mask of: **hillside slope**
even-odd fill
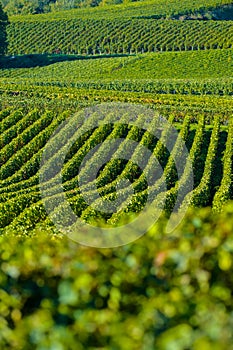
[[[72,19],[68,17],[64,19],[49,20],[49,14],[47,21],[36,20],[28,22],[23,20],[15,21],[8,27],[8,39],[9,43],[8,54],[48,53],[59,52],[65,54],[89,54],[93,55],[98,54],[135,53],[163,51],[181,51],[209,49],[229,48],[233,47],[233,21],[191,21],[142,19],[136,19],[114,18],[116,19],[82,18]]]
[[[146,1],[127,2],[115,5],[107,5],[96,7],[83,8],[63,11],[55,12],[49,14],[29,15],[12,16],[10,20],[19,20],[28,21],[39,20],[44,20],[82,18],[94,18],[98,19],[111,18],[129,18],[138,17],[136,18],[144,17],[157,19],[162,18],[175,18],[176,16],[187,15],[198,13],[203,13],[207,11],[212,11],[223,8],[228,5],[232,4],[232,0],[206,0],[203,5],[203,0],[188,0],[180,2],[173,0],[163,1],[165,0],[144,0]]]

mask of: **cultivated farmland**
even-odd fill
[[[10,16],[7,29],[8,47],[5,55],[0,57],[0,298],[0,349],[109,350],[232,349],[233,339],[232,327],[233,203],[233,40],[232,1],[209,0],[204,3],[199,0],[182,2],[155,0],[106,5],[40,14]],[[82,223],[74,233],[74,219]]]

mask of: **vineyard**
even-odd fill
[[[50,225],[41,197],[39,189],[39,169],[43,148],[55,129],[71,114],[67,111],[59,114],[49,111],[41,113],[37,110],[31,110],[26,114],[23,109],[15,110],[9,108],[1,111],[1,149],[0,154],[1,168],[0,172],[1,200],[1,228],[3,232],[10,230],[24,231],[33,229],[37,223],[44,222]],[[228,115],[227,126],[222,125],[220,115],[213,116],[212,125],[207,121],[205,115],[198,115],[195,123],[192,116],[188,114],[183,118],[183,122],[178,122],[174,113],[167,116],[169,123],[175,123],[179,133],[189,149],[194,171],[195,190],[186,197],[191,196],[191,203],[196,206],[206,206],[214,203],[215,210],[219,211],[227,200],[232,199],[232,181],[228,181],[232,170],[232,160],[228,155],[232,153],[232,116]],[[141,130],[137,127],[131,127],[124,124],[124,114],[118,125],[111,125],[111,112],[103,121],[104,125],[91,132],[85,133],[75,144],[69,152],[63,170],[63,185],[70,203],[81,217],[88,220],[95,216],[100,217],[102,213],[95,211],[85,203],[83,196],[79,194],[78,179],[78,168],[85,156],[94,147],[106,139],[123,138],[132,140],[150,149],[163,166],[167,189],[165,206],[165,210],[169,212],[173,209],[179,185],[185,183],[189,177],[189,170],[184,166],[183,173],[178,182],[173,160],[182,152],[178,137],[174,144],[174,148],[169,157],[163,143],[169,138],[169,128],[165,128],[160,136],[163,142],[159,142],[148,132]],[[144,174],[134,164],[133,159],[137,152],[137,147],[131,161],[127,163],[117,160],[107,163],[95,181],[100,195],[108,201],[115,195],[118,181],[124,178],[128,178],[134,186],[134,194],[130,201],[127,196],[127,190],[122,190],[122,196],[126,196],[120,212],[104,217],[107,223],[122,221],[123,213],[140,211],[147,193]],[[114,157],[118,158],[125,146],[123,142],[115,152]],[[161,180],[157,180],[152,187],[155,192],[160,190]],[[57,203],[56,185],[50,202]],[[103,148],[94,157],[103,157],[107,150]],[[54,209],[59,216],[59,207],[55,205]],[[150,169],[150,159],[144,169]],[[88,122],[92,123],[92,115]]]
[[[35,107],[44,111],[48,108],[59,112],[68,110],[75,112],[85,106],[102,102],[121,102],[138,103],[149,106],[164,114],[174,113],[177,118],[183,118],[186,113],[192,114],[193,119],[204,113],[210,123],[216,113],[220,116],[222,123],[226,122],[233,108],[232,93],[232,49],[225,50],[210,50],[194,52],[179,52],[142,54],[123,57],[97,57],[93,59],[89,57],[72,56],[73,61],[61,62],[30,68],[17,68],[25,57],[21,56],[17,57],[14,64],[15,68],[0,70],[0,79],[1,109],[11,106],[22,108],[28,112]],[[58,55],[57,60],[65,60],[67,56]],[[35,60],[39,59],[43,61],[43,57],[36,55]],[[56,59],[52,56],[47,56],[47,60]]]
[[[4,69],[1,73],[2,115],[1,157],[0,183],[2,196],[1,213],[1,231],[6,232],[13,230],[32,230],[38,223],[50,227],[51,223],[42,202],[39,187],[39,169],[44,147],[55,129],[78,109],[103,102],[139,103],[150,106],[168,119],[170,124],[174,124],[187,145],[193,165],[195,189],[183,198],[184,204],[189,200],[193,206],[213,206],[215,211],[220,211],[225,202],[233,198],[231,173],[232,169],[231,157],[232,149],[232,49],[189,52],[154,53],[124,57],[85,59],[78,57],[74,62],[61,62],[43,67]],[[163,145],[145,131],[127,127],[123,121],[117,126],[111,125],[111,113],[106,115],[106,120],[110,125],[85,134],[70,151],[63,170],[63,184],[72,207],[78,211],[77,215],[88,221],[96,217],[104,219],[109,224],[120,222],[128,212],[136,212],[140,211],[147,196],[144,174],[130,162],[112,161],[104,167],[96,180],[99,193],[108,202],[115,196],[117,183],[126,177],[132,182],[135,193],[130,202],[126,190],[120,193],[125,199],[120,212],[110,215],[104,215],[88,206],[79,191],[77,167],[92,148],[99,143],[116,138],[130,139],[149,148],[163,166],[167,191],[164,209],[169,214],[175,205],[180,184],[186,185],[190,174],[184,166],[182,177],[178,181],[173,162],[181,151],[178,138],[170,157],[165,151]],[[154,192],[162,190],[161,180],[152,186]],[[161,136],[165,143],[169,138],[169,130],[164,130]],[[51,195],[51,202],[57,203],[59,195]],[[125,144],[116,150],[116,157],[121,154]],[[57,204],[54,209],[58,218],[60,214]],[[176,211],[182,210],[182,202],[179,207]]]
[[[188,0],[181,4],[179,4],[174,0],[168,0],[165,5],[163,0],[147,0],[145,1],[140,1],[123,4],[113,5],[115,6],[108,5],[91,8],[81,8],[76,10],[56,12],[44,15],[45,14],[39,14],[39,19],[42,21],[62,19],[66,19],[68,16],[72,18],[115,18],[119,17],[130,18],[150,17],[155,19],[166,18],[171,18],[182,15],[199,13],[216,9],[232,4],[231,0],[206,0],[204,5],[201,0]],[[19,16],[13,16],[11,20],[20,20],[29,22],[34,20],[32,15],[27,15],[25,16],[21,15]]]
[[[57,50],[65,54],[78,54],[87,55],[125,53],[135,53],[169,51],[181,51],[232,48],[233,42],[233,26],[231,21],[187,21],[171,20],[137,19],[135,18],[131,19],[117,18],[113,20],[109,19],[68,19],[45,21],[38,21],[34,20],[29,22],[21,20],[13,21],[8,28],[8,39],[9,43],[8,54],[15,54],[51,53]]]
[[[8,54],[52,53],[58,50],[64,54],[94,55],[99,54],[127,54],[148,52],[181,51],[232,48],[233,38],[232,21],[178,21],[180,15],[187,15],[210,10],[223,5],[230,4],[232,1],[210,1],[204,6],[200,0],[186,2],[182,5],[174,0],[170,0],[165,7],[162,0],[150,2],[135,2],[125,5],[68,11],[36,16],[11,16],[11,23],[8,28]],[[170,18],[178,18],[176,20]]]
[[[62,62],[42,67],[38,67],[26,69],[13,69],[3,70],[0,73],[1,82],[7,86],[21,85],[26,89],[31,86],[36,87],[40,86],[51,87],[103,90],[151,93],[152,94],[166,94],[221,95],[232,96],[233,49],[226,50],[210,50],[199,52],[177,52],[157,54],[152,54],[134,55],[125,57],[85,59],[78,57],[73,62]]]
[[[232,0],[184,1],[144,0],[112,5],[108,1],[100,3],[89,2],[91,7],[32,15],[10,16],[7,28],[8,52],[0,57],[0,333],[0,348],[4,350],[155,350],[233,350],[233,301],[232,296],[233,238],[233,39]],[[79,2],[71,0],[69,6],[79,6]]]
[[[78,56],[74,56],[74,61],[59,62],[42,67],[35,67],[32,69],[14,69],[2,70],[0,73],[0,78],[7,78],[13,81],[26,80],[36,85],[40,82],[44,82],[44,84],[54,83],[56,80],[69,86],[69,83],[91,81],[107,81],[122,80],[137,81],[142,80],[143,82],[157,80],[186,80],[197,79],[204,80],[209,79],[214,81],[218,79],[231,78],[233,67],[233,49],[227,49],[225,50],[209,50],[198,52],[176,52],[157,54],[132,55],[120,57],[97,57],[91,60],[91,57],[83,58]]]

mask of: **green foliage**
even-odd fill
[[[226,164],[217,153],[219,144],[222,139],[221,129],[227,131],[230,127],[221,125],[227,123],[232,109],[232,49],[222,50],[211,50],[183,52],[156,53],[91,59],[91,56],[81,57],[73,62],[62,62],[50,65],[55,56],[46,55],[44,60],[40,56],[34,57],[42,67],[28,68],[17,68],[18,56],[13,69],[3,69],[0,73],[0,89],[4,104],[11,105],[19,101],[19,106],[27,107],[27,111],[22,116],[22,108],[10,113],[2,111],[1,127],[2,132],[0,158],[1,162],[0,179],[0,192],[2,196],[1,211],[1,231],[22,230],[29,232],[38,223],[50,224],[41,200],[38,185],[38,172],[43,148],[54,130],[67,115],[60,113],[69,109],[71,113],[86,105],[100,102],[115,101],[143,103],[151,105],[174,123],[179,121],[178,130],[191,151],[195,174],[195,189],[186,199],[192,198],[192,204],[196,206],[212,205],[212,200],[225,176],[221,173]],[[184,167],[184,173],[179,182],[173,156],[183,153],[178,140],[170,156],[160,142],[154,144],[155,140],[147,135],[141,135],[137,128],[129,129],[122,124],[112,129],[110,114],[106,119],[109,125],[95,130],[81,139],[71,151],[63,168],[63,183],[66,194],[74,211],[86,220],[91,220],[102,217],[102,213],[91,209],[80,195],[78,185],[78,167],[87,153],[97,144],[107,139],[118,137],[132,138],[150,148],[162,163],[168,188],[164,209],[169,213],[173,209],[180,185],[185,186],[190,176],[188,167]],[[126,177],[134,183],[135,195],[130,203],[126,191],[122,189],[122,194],[126,196],[120,213],[104,215],[104,219],[110,224],[119,222],[126,213],[141,211],[147,197],[145,177],[132,162],[125,163],[118,160],[107,163],[98,176],[97,182],[100,194],[105,199],[110,201],[115,198],[117,181]],[[195,36],[201,25],[205,34],[211,26],[218,29],[223,26],[230,34],[231,23],[205,22],[192,22],[196,29],[188,32]],[[163,37],[167,24],[173,32],[176,25],[183,30],[186,25],[181,22],[161,21],[152,21],[159,26]],[[55,215],[62,219],[62,209],[59,205],[59,196],[55,185],[51,201]],[[228,195],[222,198],[221,206],[227,200],[232,198],[231,186]],[[24,22],[28,25],[44,24],[42,16],[40,21]],[[122,19],[113,23],[121,31]],[[201,155],[201,146],[204,139],[206,151]],[[157,182],[154,191],[161,189],[161,181]],[[34,111],[35,106],[41,111],[37,117]],[[123,145],[116,152],[120,159]],[[141,21],[135,18],[135,23],[128,21],[130,26]],[[210,40],[216,40],[209,31],[208,36]],[[83,33],[87,33],[84,19],[83,26]],[[216,171],[215,188],[212,183]],[[57,25],[57,20],[47,24]],[[62,60],[62,55],[57,55],[57,60]],[[214,127],[208,128],[208,124],[214,123]],[[209,141],[205,128],[211,136]],[[169,138],[169,130],[164,135]],[[102,147],[101,152],[109,152]],[[227,172],[233,165],[229,163]],[[145,37],[149,31],[144,31]],[[190,136],[196,133],[195,137]]]
[[[8,17],[4,11],[3,12],[1,1],[0,3],[0,56],[4,54],[6,52],[7,46],[7,37],[6,28],[8,24]]]
[[[192,21],[156,20],[152,18],[138,18],[139,14],[133,15],[133,18],[125,18],[124,13],[118,17],[119,13],[115,14],[108,10],[104,15],[102,19],[99,13],[98,16],[83,16],[58,18],[40,17],[33,17],[27,21],[25,18],[11,19],[11,23],[8,28],[9,54],[22,54],[62,52],[64,54],[81,54],[85,55],[108,54],[127,54],[149,52],[178,51],[187,51],[213,49],[223,49],[232,48],[232,37],[233,25],[231,21]],[[112,14],[113,18],[108,18],[108,14]]]
[[[226,50],[209,50],[200,52],[183,52],[155,53],[127,56],[129,57],[109,57],[92,59],[90,56],[86,58],[82,57],[73,57],[74,61],[54,63],[56,64],[50,64],[54,57],[45,56],[45,63],[47,57],[47,65],[43,63],[42,58],[37,61],[38,66],[41,62],[42,67],[35,67],[37,56],[35,54],[35,63],[32,68],[25,69],[14,67],[14,69],[3,69],[0,73],[0,79],[5,85],[5,90],[8,86],[12,87],[11,83],[18,84],[28,87],[33,86],[34,94],[39,86],[48,87],[48,91],[52,90],[56,87],[65,88],[70,88],[104,90],[132,92],[141,92],[153,94],[169,94],[222,95],[232,95],[233,77],[232,79],[233,63],[232,59],[233,49]],[[24,56],[19,56],[16,61],[24,60]],[[63,60],[61,56],[58,60]]]
[[[202,84],[202,89],[196,92],[200,94],[207,94],[211,92],[210,87],[212,82],[213,87],[212,92],[217,95],[217,87],[221,80],[219,79],[224,79],[224,84],[227,84],[227,78],[232,77],[233,65],[233,49],[222,50],[212,50],[188,52],[179,52],[149,53],[134,55],[126,55],[122,57],[102,57],[98,56],[92,59],[91,55],[87,57],[71,56],[73,60],[69,62],[69,56],[64,56],[65,62],[58,62],[63,59],[63,55],[57,57],[57,63],[55,60],[57,56],[37,55],[31,55],[31,60],[35,59],[35,63],[28,67],[14,67],[0,71],[0,77],[14,79],[14,82],[19,81],[27,81],[38,85],[42,83],[47,86],[51,85],[72,86],[82,87],[81,83],[92,84],[108,84],[112,83],[113,90],[115,81],[115,90],[120,90],[122,83],[128,84],[128,89],[135,84],[135,91],[137,82],[143,84],[145,92],[153,92],[153,82],[159,81],[160,84],[165,83],[173,85],[177,84],[177,88],[184,80],[186,85],[190,84],[190,89],[195,90],[195,84]],[[22,61],[27,60],[28,56],[16,56],[18,64]],[[206,90],[204,90],[204,84],[206,84]],[[178,88],[174,93],[179,92]],[[164,88],[162,84],[161,90]],[[44,56],[44,63],[42,60]],[[230,89],[230,83],[228,89]]]
[[[220,132],[220,121],[218,116],[216,116],[214,123],[210,141],[206,158],[205,165],[203,173],[202,178],[199,185],[190,193],[186,196],[185,203],[188,199],[190,205],[195,206],[203,207],[204,206],[211,205],[212,200],[211,195],[212,189],[213,177],[216,176],[216,169],[215,167],[218,148]]]
[[[12,14],[22,13],[24,14],[33,12],[33,14],[54,11],[61,11],[61,12],[49,14],[49,18],[63,18],[68,16],[77,17],[91,16],[96,18],[101,17],[122,17],[122,15],[126,17],[150,17],[158,19],[159,18],[179,18],[180,15],[184,16],[199,14],[204,14],[209,11],[211,12],[220,8],[224,10],[224,5],[231,4],[231,0],[211,0],[205,1],[205,5],[201,0],[187,0],[182,3],[178,3],[174,0],[170,0],[165,3],[161,0],[131,1],[133,0],[55,0],[33,0],[30,5],[26,0],[2,0],[8,11]],[[19,16],[26,19],[32,19],[32,16]],[[40,18],[44,19],[47,15],[40,15]],[[78,8],[80,8],[77,10],[66,11],[68,10]],[[89,8],[99,6],[96,8]],[[86,10],[85,7],[89,7]]]
[[[233,307],[232,290],[233,286],[232,271],[233,258],[232,223],[233,208],[232,204],[226,207],[222,215],[213,215],[210,209],[191,210],[177,231],[169,235],[164,232],[166,221],[161,220],[141,239],[127,246],[111,249],[98,249],[81,247],[41,226],[36,228],[32,236],[25,236],[21,233],[13,231],[0,237],[0,277],[1,283],[0,296],[1,330],[0,345],[2,349],[74,349],[105,349],[146,350],[185,349],[204,349],[227,350],[232,349],[233,338],[232,327],[232,317]]]
[[[230,199],[233,193],[233,180],[232,176],[233,162],[233,118],[230,118],[228,136],[224,155],[223,174],[221,185],[215,195],[213,202],[213,207],[214,211],[221,211],[225,202]]]
[[[211,18],[223,11],[230,0],[188,1],[183,2],[158,0],[108,6],[121,1],[102,0],[98,9],[82,9],[42,15],[11,17],[11,24],[8,28],[9,54],[23,53],[28,55],[2,58],[0,74],[0,248],[0,349],[32,350],[61,349],[166,350],[170,349],[217,350],[233,350],[233,320],[232,277],[233,255],[232,224],[233,204],[225,205],[233,196],[232,178],[233,164],[232,36],[232,21],[176,21],[167,19]],[[82,219],[95,224],[103,219],[106,225],[124,224],[143,208],[147,199],[147,182],[144,173],[135,164],[142,145],[150,149],[162,165],[167,186],[164,206],[159,195],[156,204],[164,209],[163,216],[148,233],[134,244],[114,249],[97,249],[81,247],[60,234],[47,215],[39,188],[39,172],[41,157],[47,141],[60,124],[83,107],[108,101],[116,101],[145,104],[159,111],[180,133],[170,154],[161,142],[171,139],[170,127],[163,129],[159,140],[137,127],[130,127],[124,123],[124,115],[118,125],[111,125],[112,115],[103,116],[106,124],[83,134],[68,152],[62,172],[65,195],[73,211]],[[79,190],[78,168],[86,154],[99,143],[121,137],[139,142],[129,162],[120,161],[122,151],[128,146],[126,141],[115,151],[117,159],[106,163],[98,174],[96,183],[101,197],[110,201],[116,198],[118,182],[126,178],[133,182],[134,194],[131,199],[124,187],[120,190],[124,200],[119,211],[115,213],[103,213],[88,206]],[[167,217],[174,208],[180,187],[185,187],[190,180],[190,168],[187,162],[179,180],[174,161],[182,152],[180,137],[186,142],[193,165],[195,188],[183,201],[191,199],[192,206],[213,205],[214,215],[211,208],[199,209],[191,208],[177,230],[171,234],[165,233]],[[9,11],[21,13],[38,13],[99,4],[99,0],[71,1],[57,0],[52,6],[49,1],[27,1],[3,0]],[[50,204],[53,217],[64,224],[70,224],[70,215],[65,215],[56,183],[47,182],[47,188],[51,189]],[[4,52],[6,16],[2,14],[0,5],[0,54]],[[95,162],[109,151],[103,144],[95,155]],[[65,139],[70,131],[64,128],[59,135],[61,141]],[[58,162],[65,150],[61,148],[54,155]],[[162,188],[160,178],[152,189],[156,192]],[[86,195],[92,195],[91,186],[86,184]],[[87,172],[87,165],[82,168],[82,175]],[[152,165],[149,159],[145,169]],[[75,62],[59,62],[68,59]],[[93,114],[88,121],[91,126]]]
[[[203,170],[198,163],[204,138],[205,126],[208,118],[204,115],[195,118],[199,120],[198,125],[192,123],[194,118],[189,114],[184,117],[184,121],[177,126],[181,132],[170,155],[162,144],[170,137],[171,128],[165,128],[161,136],[161,140],[157,142],[147,133],[143,133],[137,128],[129,128],[125,125],[123,115],[120,125],[111,126],[112,115],[108,114],[104,119],[107,124],[83,135],[69,152],[66,158],[62,171],[64,189],[72,207],[78,215],[86,220],[103,216],[101,212],[93,211],[86,203],[79,191],[78,185],[79,167],[84,157],[96,145],[105,141],[118,138],[132,139],[152,150],[154,155],[163,166],[166,182],[168,189],[164,208],[168,213],[173,209],[179,186],[185,186],[189,178],[190,171],[188,165],[184,167],[184,172],[178,182],[177,171],[173,161],[183,153],[179,138],[190,144],[190,155],[193,162],[194,170],[200,172],[200,179],[195,181],[195,190],[187,196],[192,196],[192,204],[198,206],[211,204],[212,198],[216,190],[212,188],[214,170],[221,180],[221,169],[216,168],[217,162],[221,164],[221,156],[216,153],[218,143],[221,138],[221,129],[226,127],[221,125],[221,118],[217,115],[214,119],[214,127],[209,129],[211,136]],[[33,110],[22,118],[22,110],[12,112],[8,109],[1,123],[3,132],[1,142],[2,148],[0,152],[1,168],[0,172],[1,214],[0,213],[2,231],[17,230],[24,228],[26,232],[31,230],[37,222],[44,222],[50,225],[49,221],[42,203],[38,186],[40,161],[44,146],[61,121],[66,119],[70,114],[65,112],[58,116],[48,111],[43,113]],[[106,200],[113,199],[116,194],[116,188],[118,181],[128,178],[133,184],[135,193],[131,201],[126,188],[121,190],[124,200],[121,211],[103,217],[110,223],[116,223],[129,212],[140,211],[147,197],[147,187],[144,173],[152,166],[149,159],[144,172],[141,173],[135,165],[133,160],[138,151],[137,147],[132,157],[132,162],[124,163],[120,161],[122,151],[125,147],[124,143],[114,152],[117,160],[108,162],[97,176],[97,184],[100,195]],[[61,194],[57,193],[57,188],[54,184],[51,202],[55,217],[62,217],[63,207],[58,205]],[[102,144],[95,156],[95,162],[109,151]],[[153,188],[155,192],[160,191],[162,184],[162,177],[155,184]],[[176,120],[176,114],[168,114],[169,122],[174,124]],[[53,155],[58,159],[64,150],[62,148]],[[65,128],[59,137],[61,141],[67,133]],[[86,187],[86,195],[91,195],[89,183]],[[194,139],[190,139],[191,130],[196,132]],[[223,202],[233,197],[230,192]],[[94,113],[87,123],[92,123]],[[85,166],[82,170],[83,175],[86,170]],[[99,206],[98,198],[95,204]],[[228,137],[231,138],[231,129]],[[142,117],[138,115],[138,121]],[[55,178],[59,174],[54,174]]]

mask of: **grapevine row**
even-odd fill
[[[185,204],[187,200],[191,206],[206,206],[210,204],[211,198],[211,194],[212,182],[214,174],[216,157],[218,148],[220,131],[220,119],[216,115],[214,123],[207,155],[206,157],[205,166],[202,178],[200,184],[190,193],[186,196]]]
[[[233,192],[233,180],[232,176],[233,170],[233,119],[231,116],[229,126],[228,137],[227,139],[223,162],[223,175],[220,187],[216,193],[213,200],[213,210],[217,212],[221,211],[224,203],[225,203],[232,198]]]

